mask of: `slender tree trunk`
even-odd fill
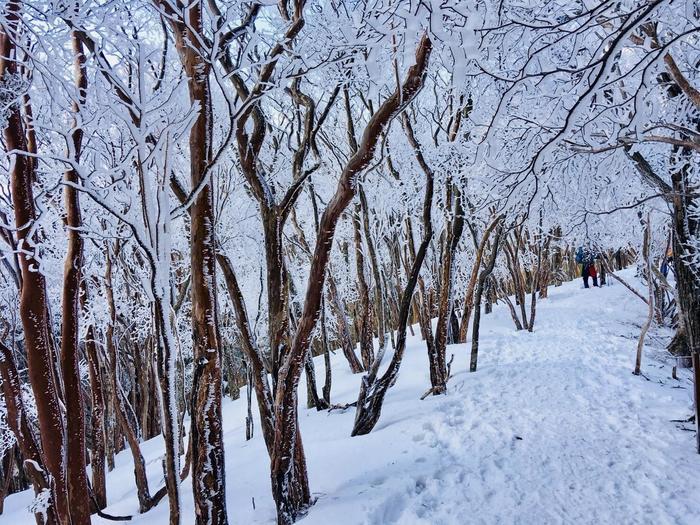
[[[416,314],[422,339],[426,342],[427,351],[429,356],[433,352],[434,342],[431,319],[431,292],[427,290],[424,280],[419,273],[418,282],[419,292],[418,296],[414,301],[416,308]],[[411,259],[415,261],[417,254],[415,248],[413,237],[413,229],[410,217],[406,218],[406,232],[408,239],[408,248],[410,253]],[[407,266],[406,271],[407,275],[411,272]]]
[[[472,340],[470,360],[470,372],[475,372],[477,368],[479,341],[479,334],[481,310],[481,301],[485,283],[492,272],[494,268],[503,228],[499,225],[493,240],[490,256],[486,266],[480,273],[476,293],[474,304],[475,309],[472,332]]]
[[[374,283],[374,312],[376,315],[378,340],[379,344],[379,353],[383,355],[386,348],[386,333],[387,331],[385,309],[385,303],[383,295],[382,276],[376,252],[375,242],[372,235],[369,218],[370,212],[365,193],[361,184],[358,191],[362,210],[364,235],[369,257]]]
[[[353,374],[362,372],[364,369],[362,364],[357,357],[346,315],[346,312],[341,301],[334,278],[330,269],[328,278],[329,286],[328,292],[330,301],[331,308],[338,322],[338,335],[341,344],[341,348]]]
[[[486,244],[493,230],[500,221],[500,218],[496,218],[488,225],[483,234],[476,251],[475,258],[467,289],[465,296],[464,308],[459,330],[459,334],[458,343],[465,343],[467,338],[468,326],[472,311],[474,300],[474,292],[481,266],[481,262]]]
[[[51,507],[55,506],[56,514],[62,523],[69,524],[71,519],[66,482],[65,448],[66,440],[64,422],[62,417],[54,368],[56,361],[51,342],[45,279],[41,270],[40,257],[36,257],[36,234],[31,234],[36,217],[33,189],[36,178],[34,161],[23,152],[29,152],[20,103],[16,102],[6,109],[4,124],[4,134],[6,150],[13,153],[9,155],[10,185],[14,210],[22,280],[22,287],[19,304],[19,313],[24,331],[30,382],[35,396],[42,450],[44,455],[46,468],[52,479]],[[9,1],[5,7],[6,25],[2,28],[0,36],[0,79],[9,75],[19,75],[15,40],[19,33],[21,2]]]
[[[199,525],[218,525],[227,523],[225,472],[221,406],[222,398],[221,353],[217,321],[216,284],[216,245],[214,228],[213,189],[209,182],[201,188],[190,209],[191,225],[190,240],[192,281],[191,285],[193,340],[196,378],[192,386],[193,412],[191,421],[192,479],[195,507],[195,522]],[[203,35],[202,2],[197,2],[187,9],[187,21],[172,21],[176,44],[183,66],[188,76],[188,87],[191,101],[199,106],[199,113],[190,133],[189,141],[191,161],[191,188],[198,188],[203,182],[212,159],[212,105],[209,75],[211,66],[206,59],[208,51],[201,48],[201,35]],[[193,39],[192,32],[199,35]],[[171,498],[171,505],[177,503]]]
[[[324,378],[324,383],[322,391],[323,399],[326,407],[330,407],[331,403],[332,373],[330,351],[326,327],[325,302],[325,298],[323,296],[321,306],[321,316],[320,320],[321,324],[321,342],[324,358],[324,369],[325,373]]]
[[[162,290],[158,288],[158,270],[153,268],[152,286],[154,293],[153,305],[156,329],[158,335],[157,354],[160,389],[161,427],[165,446],[164,474],[169,503],[169,517],[170,525],[177,525],[180,521],[180,469],[179,444],[178,409],[176,399],[176,369],[175,350],[165,306],[168,302],[162,298]],[[196,362],[193,374],[193,388],[201,378],[203,366]],[[190,437],[193,447],[199,437],[193,431]],[[193,414],[193,421],[197,414]]]
[[[355,246],[357,279],[358,286],[360,311],[359,318],[359,327],[360,353],[364,369],[368,370],[374,359],[373,334],[373,318],[372,307],[369,295],[369,288],[365,276],[365,265],[360,220],[360,205],[356,204],[353,216],[353,226]]]
[[[219,250],[217,254],[217,262],[221,268],[236,317],[237,326],[241,334],[242,349],[246,357],[249,373],[253,380],[259,411],[263,436],[268,450],[271,454],[274,437],[274,420],[272,392],[268,380],[268,372],[260,353],[254,342],[246,309],[233,267],[228,257]]]
[[[452,308],[452,267],[454,263],[454,254],[453,245],[457,246],[458,240],[455,236],[458,220],[457,216],[462,207],[458,203],[460,198],[456,188],[452,188],[451,183],[448,189],[448,201],[454,200],[454,218],[447,223],[441,259],[440,288],[438,302],[438,316],[435,333],[435,340],[433,348],[428,354],[431,385],[431,391],[433,395],[443,394],[446,390],[447,377],[446,346],[448,342],[448,323]],[[456,195],[452,196],[453,190]]]
[[[648,289],[648,315],[642,327],[638,342],[635,362],[634,375],[641,375],[641,364],[645,337],[653,320],[654,310],[653,277],[651,268],[652,264],[650,252],[651,238],[651,228],[650,215],[648,213],[645,225],[643,247],[642,252],[646,268],[646,274]]]
[[[108,382],[113,397],[112,402],[118,428],[125,438],[131,453],[134,466],[134,473],[137,490],[137,496],[139,503],[139,512],[143,513],[148,511],[153,505],[153,500],[150,494],[144,459],[140,449],[136,414],[128,402],[119,382],[119,363],[114,333],[114,328],[116,324],[116,307],[114,299],[112,281],[112,258],[108,247],[105,252],[106,259],[105,280],[105,296],[107,300],[109,319],[105,335],[107,351],[110,365],[110,374]]]
[[[107,504],[105,467],[105,445],[106,439],[104,422],[105,402],[102,373],[96,345],[94,325],[88,326],[85,344],[86,353],[88,361],[92,400],[92,451],[90,461],[92,476],[92,489],[97,507],[100,511],[105,508]]]
[[[35,439],[30,427],[24,406],[21,390],[21,384],[12,351],[0,341],[0,389],[3,395],[7,411],[7,422],[15,436],[22,456],[27,467],[25,470],[32,483],[36,495],[42,491],[50,488],[50,480],[46,477],[44,455]],[[57,525],[65,521],[59,518],[56,506],[50,505],[46,511],[45,517],[40,513],[35,514],[37,525]]]
[[[61,367],[65,392],[67,442],[66,456],[68,496],[72,525],[90,524],[90,502],[86,469],[86,449],[85,424],[79,366],[79,333],[80,299],[83,258],[83,240],[79,231],[82,226],[79,192],[74,186],[79,184],[79,176],[72,168],[65,172],[64,194],[66,214],[65,220],[68,241],[64,268],[61,347]],[[73,32],[71,38],[74,56],[75,81],[79,91],[79,101],[74,102],[73,110],[77,115],[86,96],[87,80],[85,69],[85,59],[81,43]],[[75,127],[71,134],[71,150],[68,156],[77,162],[80,160],[83,133],[82,129]],[[76,119],[74,125],[79,126],[80,119]]]

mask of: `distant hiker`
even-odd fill
[[[668,277],[669,271],[671,267],[671,263],[673,262],[673,249],[669,242],[666,254],[662,261],[661,268],[661,272],[664,277]]]
[[[581,265],[581,276],[582,276],[585,288],[589,288],[588,279],[592,277],[594,287],[598,287],[597,272],[595,266],[595,255],[588,248],[578,247],[576,254],[576,262]]]

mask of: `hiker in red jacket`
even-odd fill
[[[599,287],[599,286],[597,278],[597,271],[594,260],[588,267],[588,274],[592,279],[594,288],[595,287]],[[588,288],[588,279],[584,272],[584,277],[585,287]]]

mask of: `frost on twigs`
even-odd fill
[[[38,514],[42,516],[45,522],[47,513],[50,503],[51,498],[51,494],[50,489],[46,488],[39,491],[28,507],[28,511],[34,514]]]
[[[19,103],[23,95],[29,87],[29,81],[19,73],[10,74],[6,73],[0,82],[0,126],[4,129],[7,125],[10,108],[14,105]]]
[[[7,420],[7,409],[4,398],[0,397],[0,457],[4,457],[5,453],[13,447],[16,442],[16,438],[9,426]]]

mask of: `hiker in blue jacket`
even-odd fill
[[[588,279],[592,276],[593,286],[598,288],[597,273],[595,266],[595,254],[587,248],[579,247],[576,253],[576,262],[581,265],[581,276],[582,276],[585,288],[589,288]]]

